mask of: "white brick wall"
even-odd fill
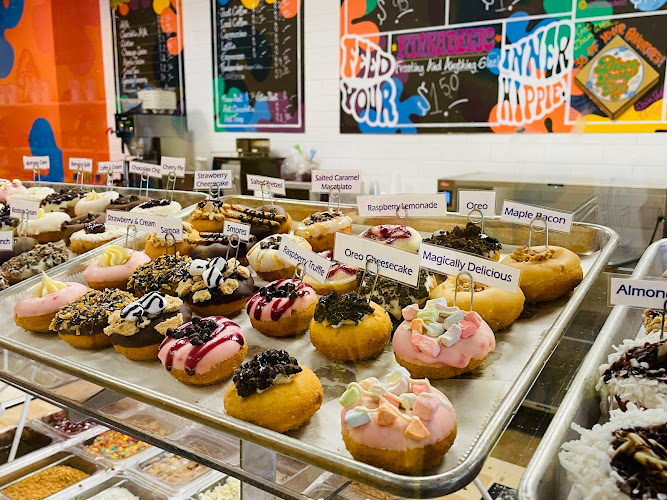
[[[306,134],[267,134],[215,133],[213,128],[210,0],[183,0],[183,17],[185,52],[185,70],[188,122],[194,138],[195,155],[207,157],[211,151],[234,151],[236,137],[269,137],[275,154],[285,154],[293,144],[300,144],[306,151],[314,147],[323,168],[339,168],[362,169],[367,182],[378,182],[382,191],[390,192],[400,189],[425,192],[436,190],[436,178],[478,172],[487,174],[479,177],[488,180],[535,180],[565,183],[639,185],[667,188],[667,134],[507,135],[478,134],[436,135],[343,135],[339,134],[338,51],[340,2],[336,0],[311,0],[306,4],[305,15]]]

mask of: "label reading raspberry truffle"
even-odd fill
[[[341,193],[351,193],[356,194],[361,192],[361,172],[353,170],[313,170],[311,176],[311,192],[316,193],[327,193],[332,190],[339,189]]]
[[[211,188],[225,189],[229,189],[233,187],[232,180],[232,170],[212,170],[208,171],[194,171],[194,182],[193,186],[194,190],[207,190]]]
[[[108,161],[106,162],[98,162],[98,168],[97,170],[99,174],[122,173],[124,169],[124,161]]]
[[[328,276],[330,269],[333,264],[331,260],[322,257],[311,251],[307,250],[297,243],[287,238],[281,238],[281,242],[278,253],[279,257],[284,261],[295,266],[300,263],[304,265],[305,271],[308,275],[312,276],[318,283],[323,284]]]
[[[233,222],[229,220],[224,220],[223,235],[237,235],[241,241],[248,241],[250,237],[250,232],[251,226],[247,224],[241,223]]]
[[[93,163],[92,159],[88,158],[69,158],[69,170],[71,171],[91,173],[93,172]]]
[[[34,170],[46,171],[50,171],[50,158],[47,156],[23,156],[24,170],[29,170],[36,171]]]
[[[169,175],[170,172],[174,172],[177,178],[184,178],[185,176],[186,161],[185,158],[161,156],[161,167],[163,175]]]
[[[501,216],[501,220],[529,226],[536,217],[542,217],[546,222],[550,231],[551,230],[568,233],[570,232],[573,220],[573,213],[561,211],[524,204],[509,200],[504,200]],[[534,223],[534,228],[543,228],[544,224],[540,219]]]
[[[357,197],[358,210],[360,217],[377,217],[381,216],[414,218],[419,217],[444,217],[447,213],[447,200],[445,194],[428,194],[424,195],[393,195],[363,196]]]
[[[624,278],[610,277],[609,301],[611,305],[623,305],[645,309],[647,308],[662,310],[667,296],[667,280],[643,280],[628,278]]]
[[[443,274],[454,275],[466,271],[470,273],[475,282],[479,282],[489,286],[493,286],[513,293],[517,291],[521,273],[519,269],[473,255],[443,247],[430,245],[422,243],[419,250],[419,254],[421,266]]]
[[[147,163],[132,161],[129,164],[129,173],[140,174],[145,174],[149,177],[156,178],[162,178],[162,169],[161,165],[158,165]]]
[[[485,216],[495,216],[496,192],[491,190],[459,190],[458,209],[459,213],[466,215],[467,214],[474,210],[478,210]]]
[[[0,250],[13,250],[13,231],[0,231]]]
[[[24,218],[24,213],[27,214],[28,220],[34,220],[38,219],[40,203],[36,201],[33,201],[17,199],[10,202],[10,217],[20,219]]]
[[[275,194],[284,195],[286,194],[285,187],[285,181],[282,179],[263,176],[247,174],[247,189],[261,192],[263,186],[268,186],[269,191]],[[267,188],[263,187],[266,193]]]
[[[335,243],[333,260],[360,269],[365,269],[367,260],[374,258],[377,262],[379,275],[413,286],[417,286],[419,278],[419,256],[405,251],[353,235],[336,232],[335,237]],[[371,266],[369,271],[374,272],[376,267]]]

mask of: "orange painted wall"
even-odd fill
[[[52,171],[48,177],[58,181],[64,175],[67,180],[73,179],[66,165],[69,157],[91,157],[96,161],[108,160],[108,144],[99,7],[99,2],[74,0],[0,0],[0,37],[4,37],[13,51],[14,60],[8,75],[0,61],[0,177],[30,179],[32,174],[23,171],[22,156],[48,154],[51,158]],[[6,46],[0,39],[0,60],[7,62]],[[21,13],[17,24],[15,19],[20,9]]]

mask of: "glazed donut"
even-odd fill
[[[339,295],[334,292],[329,295],[320,298],[316,306],[313,320],[310,325],[310,340],[314,347],[324,356],[333,361],[340,362],[357,362],[377,356],[389,342],[393,327],[388,314],[383,308],[373,302],[367,303],[366,299],[353,294]]]
[[[383,384],[373,377],[349,384],[339,401],[343,407],[341,414],[341,427],[343,440],[349,453],[357,460],[400,474],[416,472],[438,465],[453,444],[457,433],[457,418],[452,404],[444,394],[432,386],[428,379],[412,379],[403,367],[387,375]]]
[[[81,283],[71,282],[66,283],[52,280],[43,272],[41,282],[32,289],[32,293],[18,301],[14,308],[14,317],[16,325],[29,331],[42,332],[50,332],[50,324],[59,309],[80,297],[88,291],[87,287]]]
[[[309,216],[300,223],[294,231],[294,235],[302,237],[311,245],[313,251],[318,252],[334,249],[335,232],[351,233],[352,219],[336,210],[329,210],[324,212],[317,212]]]
[[[529,303],[533,303],[553,300],[562,296],[573,290],[583,280],[583,272],[581,266],[581,261],[578,255],[566,248],[554,246],[536,246],[534,247],[520,247],[511,254],[503,259],[502,263],[521,270],[520,287]]]
[[[494,332],[506,328],[518,318],[523,309],[525,298],[520,287],[515,293],[492,287],[475,282],[475,289],[473,301],[473,308]],[[454,304],[455,276],[449,276],[446,280],[434,289],[430,294],[430,299],[445,298],[448,304]],[[461,291],[461,286],[469,288],[469,280],[461,277],[456,305],[466,312],[470,307],[470,291]]]
[[[120,197],[120,193],[113,191],[106,191],[98,194],[94,189],[84,198],[80,199],[74,207],[75,215],[80,216],[89,213],[99,213],[104,212],[108,205],[114,200]]]
[[[456,307],[448,307],[445,299],[441,298],[427,301],[425,308],[420,310],[416,304],[403,309],[404,322],[394,332],[392,343],[395,356],[398,363],[408,369],[412,377],[420,378],[441,379],[450,378],[473,370],[482,364],[489,354],[495,350],[495,336],[491,329],[476,312],[465,312]]]
[[[131,275],[136,271],[138,267],[151,261],[151,260],[144,252],[130,250],[117,245],[108,245],[97,261],[92,263],[84,269],[83,276],[91,288],[101,290],[108,288],[117,288],[123,290],[127,288],[128,281]]]
[[[344,264],[338,262],[334,262],[330,269],[324,284],[318,282],[307,274],[304,276],[303,281],[312,287],[318,295],[327,295],[334,291],[341,295],[354,291],[357,287],[357,270]],[[333,260],[333,250],[327,250],[318,254],[329,260]]]
[[[293,336],[306,330],[312,320],[317,300],[317,295],[312,287],[296,278],[287,280],[278,280],[270,283],[263,287],[250,298],[247,303],[247,313],[254,328],[267,336],[278,337]]]
[[[308,242],[303,238],[295,235],[287,234],[279,234],[266,237],[251,248],[247,255],[249,265],[257,274],[261,278],[267,281],[274,281],[280,279],[291,279],[294,273],[295,267],[281,259],[278,254],[278,251],[283,237],[288,238],[308,250],[312,248]]]
[[[240,366],[234,374],[233,383],[229,385],[224,396],[224,406],[228,415],[278,432],[284,432],[298,428],[309,419],[320,408],[323,398],[323,388],[317,376],[308,368],[301,365],[285,351],[270,349],[254,356],[252,360]]]
[[[189,310],[180,299],[165,295],[159,292],[152,292],[120,309],[112,312],[109,317],[108,326],[104,328],[104,332],[109,338],[115,350],[129,359],[139,361],[150,361],[158,359],[158,350],[165,337],[168,328],[175,329],[191,319],[191,314]]]
[[[181,255],[188,256],[191,254],[195,246],[195,245],[189,242],[199,237],[199,233],[193,228],[191,224],[187,222],[183,222],[183,240],[175,242],[176,252]],[[152,260],[167,253],[167,249],[166,240],[163,238],[159,238],[156,233],[150,233],[145,244],[144,251]],[[173,252],[170,248],[169,253]]]
[[[221,381],[229,377],[242,362],[247,352],[248,346],[241,329],[237,324],[220,315],[201,318],[193,318],[191,322],[185,323],[175,329],[169,328],[166,332],[166,336],[159,348],[158,357],[167,371],[180,382],[192,385],[210,385]]]
[[[424,243],[439,246],[450,248],[498,261],[500,258],[500,252],[502,246],[497,239],[489,236],[481,231],[481,227],[469,221],[464,228],[457,226],[450,231],[446,231],[442,230],[434,232],[432,236],[423,240]]]
[[[367,239],[413,253],[417,253],[422,240],[422,238],[418,231],[411,227],[403,225],[378,225],[370,228],[361,233],[361,237]]]

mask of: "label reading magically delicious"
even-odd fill
[[[24,217],[23,213],[27,213],[28,220],[34,220],[38,218],[40,203],[36,201],[23,200],[19,199],[15,199],[10,202],[10,217],[20,219]]]
[[[334,189],[339,189],[341,193],[349,193],[356,194],[361,192],[361,172],[353,170],[313,170],[311,174],[311,192],[316,193],[327,193]]]
[[[628,278],[620,278],[610,277],[609,301],[611,305],[623,305],[640,308],[662,309],[667,298],[667,280],[643,280]]]
[[[161,167],[163,175],[169,175],[170,172],[174,172],[177,178],[185,178],[186,162],[185,158],[173,157],[161,156]]]
[[[300,263],[304,265],[304,269],[306,273],[314,278],[318,283],[323,284],[328,276],[331,267],[334,263],[330,260],[322,257],[311,251],[307,250],[297,243],[287,238],[281,238],[281,243],[278,253],[279,257],[284,261],[295,266]]]
[[[367,260],[374,258],[377,262],[379,275],[413,286],[418,285],[419,275],[419,255],[413,254],[406,251],[393,248],[389,246],[356,236],[337,232],[335,236],[335,243],[333,260],[360,269],[365,269]],[[375,266],[370,266],[370,271],[375,272]]]
[[[493,286],[513,293],[517,291],[521,273],[519,269],[496,262],[491,260],[446,248],[422,243],[419,250],[420,262],[421,266],[443,274],[454,276],[463,271],[469,272],[475,281],[489,286]]]
[[[485,216],[495,216],[496,192],[491,190],[459,190],[458,207],[459,214],[467,215],[474,210],[478,210]]]
[[[79,171],[89,173],[93,173],[93,160],[89,158],[69,158],[69,171]]]
[[[13,250],[13,231],[0,231],[0,250]]]
[[[529,226],[536,217],[543,217],[548,225],[549,230],[570,233],[573,220],[573,213],[561,211],[529,205],[508,200],[504,200],[501,216],[501,220]],[[532,226],[535,228],[543,228],[543,223],[539,220]]]
[[[223,228],[223,234],[231,236],[232,235],[237,235],[241,241],[248,241],[250,237],[251,225],[242,223],[234,222],[229,220],[225,220]]]
[[[248,190],[261,191],[263,185],[268,187],[270,192],[275,194],[284,195],[286,194],[285,187],[285,181],[282,179],[255,175],[247,174],[247,186]],[[264,189],[266,193],[266,187]]]
[[[194,190],[207,190],[212,187],[222,189],[228,189],[232,188],[232,170],[211,170],[209,171],[194,171],[194,182],[193,186]]]
[[[49,156],[23,156],[24,170],[31,170],[50,171],[50,160]]]
[[[396,217],[398,208],[398,216],[411,218],[414,217],[444,217],[447,213],[447,202],[445,194],[426,194],[424,195],[391,195],[363,196],[357,197],[358,212],[361,217],[374,217],[385,216]]]

